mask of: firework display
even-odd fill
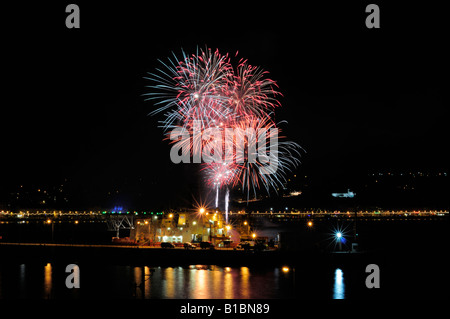
[[[301,147],[297,143],[284,140],[274,119],[275,109],[281,105],[277,98],[281,94],[275,81],[267,78],[267,72],[258,67],[250,65],[247,60],[241,59],[234,65],[231,57],[227,54],[223,55],[217,50],[206,49],[198,49],[195,54],[190,55],[183,52],[180,61],[175,55],[166,62],[160,61],[162,66],[145,78],[152,83],[146,87],[151,91],[144,94],[146,100],[153,101],[156,108],[150,115],[163,113],[164,117],[160,123],[166,134],[175,129],[182,129],[194,138],[183,141],[192,156],[217,155],[213,161],[206,161],[201,164],[207,185],[216,191],[216,208],[218,204],[219,189],[226,189],[226,212],[228,207],[229,188],[240,187],[248,199],[252,196],[256,197],[258,189],[264,189],[268,193],[286,184],[286,175],[299,164],[299,160]],[[217,135],[194,134],[199,131],[221,133]]]

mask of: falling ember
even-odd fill
[[[229,191],[228,186],[226,190],[225,201],[225,221],[227,225],[228,223],[228,216],[229,200]]]
[[[216,194],[215,203],[215,207],[218,208],[219,191],[219,184],[217,184],[216,187]]]

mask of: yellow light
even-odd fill
[[[231,228],[231,226],[230,225],[226,225],[226,229],[229,231]]]
[[[49,218],[46,222],[49,224],[52,222]]]
[[[193,225],[196,225],[196,221],[195,222],[194,220]]]
[[[282,268],[282,271],[286,273],[289,272],[290,268],[289,270],[289,267],[286,267],[286,266]]]
[[[169,218],[172,218],[173,216],[173,214],[169,214]]]
[[[229,267],[225,267],[225,271],[228,272],[232,271],[231,270],[231,268]]]
[[[252,235],[253,238],[256,238],[256,234],[254,232]]]
[[[247,225],[247,221],[244,221],[244,225]]]
[[[314,226],[313,225],[312,221],[310,221],[306,224],[310,227]]]
[[[75,220],[75,224],[78,224],[79,223],[78,220]]]
[[[144,223],[145,223],[146,226],[148,223],[148,221],[146,219]]]
[[[202,207],[202,209],[201,207],[199,211],[201,215],[202,214],[205,212],[205,208]]]
[[[137,221],[137,224],[140,225],[140,221]]]

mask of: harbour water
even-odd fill
[[[299,250],[258,254],[220,250],[213,251],[151,248],[117,248],[106,246],[102,248],[59,246],[46,246],[42,243],[24,244],[31,239],[47,242],[51,232],[35,228],[41,224],[2,224],[2,234],[14,244],[0,244],[0,299],[50,299],[54,300],[103,299],[254,299],[317,299],[321,300],[344,299],[448,299],[449,274],[447,253],[448,247],[448,220],[410,220],[404,221],[371,221],[359,223],[360,242],[368,250],[362,254],[325,252],[312,254]],[[102,234],[101,239],[106,243],[107,235],[90,228],[99,225],[88,223],[80,223],[76,233],[62,224],[55,227],[54,241],[63,241],[64,235],[84,240],[89,243],[101,241],[88,236]],[[379,265],[381,287],[377,289],[368,289],[365,284],[367,276],[366,267],[369,263]],[[68,289],[65,284],[67,276],[66,270],[67,264],[78,264],[80,271],[80,288]],[[315,226],[319,236],[322,225],[316,222]],[[324,240],[325,245],[333,246]],[[69,240],[76,243],[81,240]]]
[[[309,286],[306,282],[299,286],[298,270],[286,267],[279,268],[225,267],[213,265],[193,265],[174,267],[153,267],[145,265],[136,266],[110,265],[80,265],[80,288],[68,289],[65,285],[65,279],[70,274],[65,272],[66,265],[53,263],[41,264],[15,264],[1,263],[0,268],[0,299],[161,299],[280,299],[302,297],[321,297],[325,299],[342,299],[346,297],[345,276],[341,269],[328,272],[317,278],[313,286]]]

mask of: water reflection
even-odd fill
[[[175,287],[174,276],[174,269],[171,267],[165,268],[164,275],[166,282],[164,286],[165,288],[165,294],[167,297],[168,298],[174,298]]]
[[[334,281],[333,292],[333,299],[345,299],[345,286],[343,272],[339,267],[335,271]]]
[[[145,299],[149,299],[150,297],[150,281],[151,271],[149,267],[147,266],[145,266],[144,269],[145,279],[144,277],[145,283],[144,285],[145,293],[144,292]]]
[[[136,285],[140,285],[142,280],[141,272],[141,268],[139,267],[134,267],[134,278]]]
[[[19,267],[19,293],[21,298],[25,297],[26,289],[25,285],[26,281],[25,273],[26,267],[26,265],[25,264],[21,264]]]
[[[221,293],[223,290],[223,278],[224,273],[221,271],[213,271],[211,281],[212,279],[212,291],[216,292],[215,293],[215,294],[220,291]],[[215,298],[217,298],[216,296]]]
[[[176,286],[175,288],[177,292],[182,293],[184,290],[185,285],[184,282],[184,276],[185,272],[183,268],[178,266],[175,272],[176,282]],[[181,297],[185,298],[185,296],[183,296]]]
[[[240,290],[242,299],[243,298],[249,298],[249,279],[250,275],[249,268],[247,267],[241,267],[240,271],[241,277],[241,290]]]
[[[135,297],[139,299],[142,298],[142,292],[143,294],[142,288],[145,287],[144,284],[144,279],[142,276],[142,272],[140,267],[134,267],[134,275],[135,293]]]
[[[194,270],[194,275],[189,277],[191,278],[190,285],[190,291],[192,294],[192,298],[201,299],[206,298],[210,298],[209,293],[209,286],[207,283],[207,279],[208,271],[203,269],[199,269],[201,270]]]
[[[142,268],[138,267],[134,267],[134,280],[136,288],[135,298],[193,298],[197,299],[214,298],[252,298],[252,294],[258,295],[261,291],[256,286],[263,285],[263,280],[256,279],[253,286],[250,281],[250,271],[248,267],[242,267],[238,268],[197,265],[193,265],[186,268],[179,267],[155,268],[150,268],[146,266]],[[274,284],[277,285],[276,279]]]
[[[223,281],[224,285],[224,298],[227,299],[232,299],[234,298],[233,293],[233,276],[231,272],[231,268],[229,267],[225,267],[224,272],[224,277]]]
[[[71,299],[84,298],[89,299],[108,298],[135,298],[139,299],[166,298],[210,299],[281,298],[292,298],[292,276],[281,276],[281,269],[263,269],[244,267],[228,267],[197,265],[182,267],[121,266],[109,266],[99,269],[86,267],[83,273],[85,284],[81,294],[74,290],[66,289],[63,285],[65,278],[65,265],[56,265],[52,263],[38,265],[38,266],[26,264],[18,264],[8,269],[4,267],[0,268],[0,293],[2,297],[35,298],[50,299],[54,298]],[[11,271],[15,274],[10,280],[6,275]],[[33,275],[33,269],[38,269],[39,275]],[[56,284],[61,281],[60,285]]]
[[[46,263],[48,264],[44,267],[44,298],[46,299],[50,299],[51,295],[52,287],[52,266],[50,263]]]

